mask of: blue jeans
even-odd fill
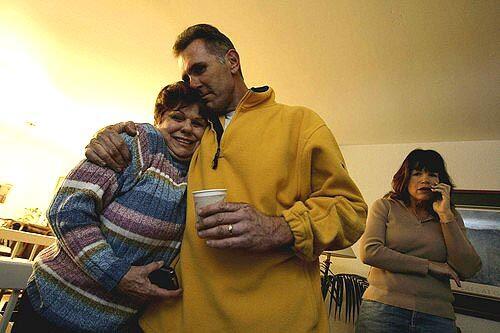
[[[356,333],[450,333],[455,333],[457,332],[454,320],[424,313],[405,309],[373,301],[363,300],[355,329]]]

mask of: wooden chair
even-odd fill
[[[6,307],[3,316],[0,315],[0,333],[5,333],[10,326],[9,322],[21,292],[21,290],[25,288],[32,271],[32,265],[30,261],[23,259],[16,258],[12,259],[7,257],[0,257],[0,289],[5,290],[9,289],[13,291],[10,296]]]
[[[0,240],[7,240],[12,248],[11,256],[0,256],[0,300],[7,290],[12,290],[3,316],[0,320],[0,333],[5,333],[10,324],[9,322],[22,289],[26,287],[28,279],[32,271],[32,261],[40,248],[46,247],[55,242],[56,237],[42,235],[0,227]],[[17,255],[21,254],[20,249],[26,244],[30,244],[33,246],[27,258],[18,258]]]
[[[10,257],[12,253],[12,249],[8,246],[0,243],[0,256],[8,256]]]
[[[47,236],[34,233],[27,232],[21,231],[0,227],[0,239],[9,241],[10,244],[15,243],[11,252],[10,258],[18,257],[21,253],[24,245],[29,244],[33,245],[29,255],[28,260],[32,261],[40,248],[46,247],[50,245],[55,241],[55,237],[51,236]]]

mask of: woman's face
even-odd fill
[[[435,194],[431,191],[431,187],[439,183],[439,178],[438,173],[425,171],[426,170],[412,170],[408,185],[408,191],[410,198],[416,201],[424,201],[431,200]]]
[[[161,120],[157,127],[162,134],[171,152],[179,159],[190,159],[195,150],[198,146],[205,129],[207,122],[199,113],[199,106],[194,104],[178,108],[175,110],[166,111],[163,115]]]

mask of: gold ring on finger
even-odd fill
[[[228,226],[228,231],[231,236],[233,233],[233,226],[234,225],[230,224]]]

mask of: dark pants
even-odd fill
[[[60,328],[50,322],[41,316],[34,310],[32,305],[27,294],[25,292],[19,302],[18,309],[15,319],[14,325],[11,333],[31,333],[35,332],[40,333],[70,333],[71,331]]]
[[[356,323],[356,333],[456,333],[457,331],[454,320],[424,313],[400,308],[373,301],[363,300],[358,319]]]
[[[35,311],[31,303],[27,294],[24,294],[20,300],[18,306],[18,311],[16,315],[14,325],[11,333],[75,333],[76,331],[59,327],[50,322]],[[124,333],[141,333],[142,331],[139,326],[137,318],[134,317],[121,329],[117,332]]]

